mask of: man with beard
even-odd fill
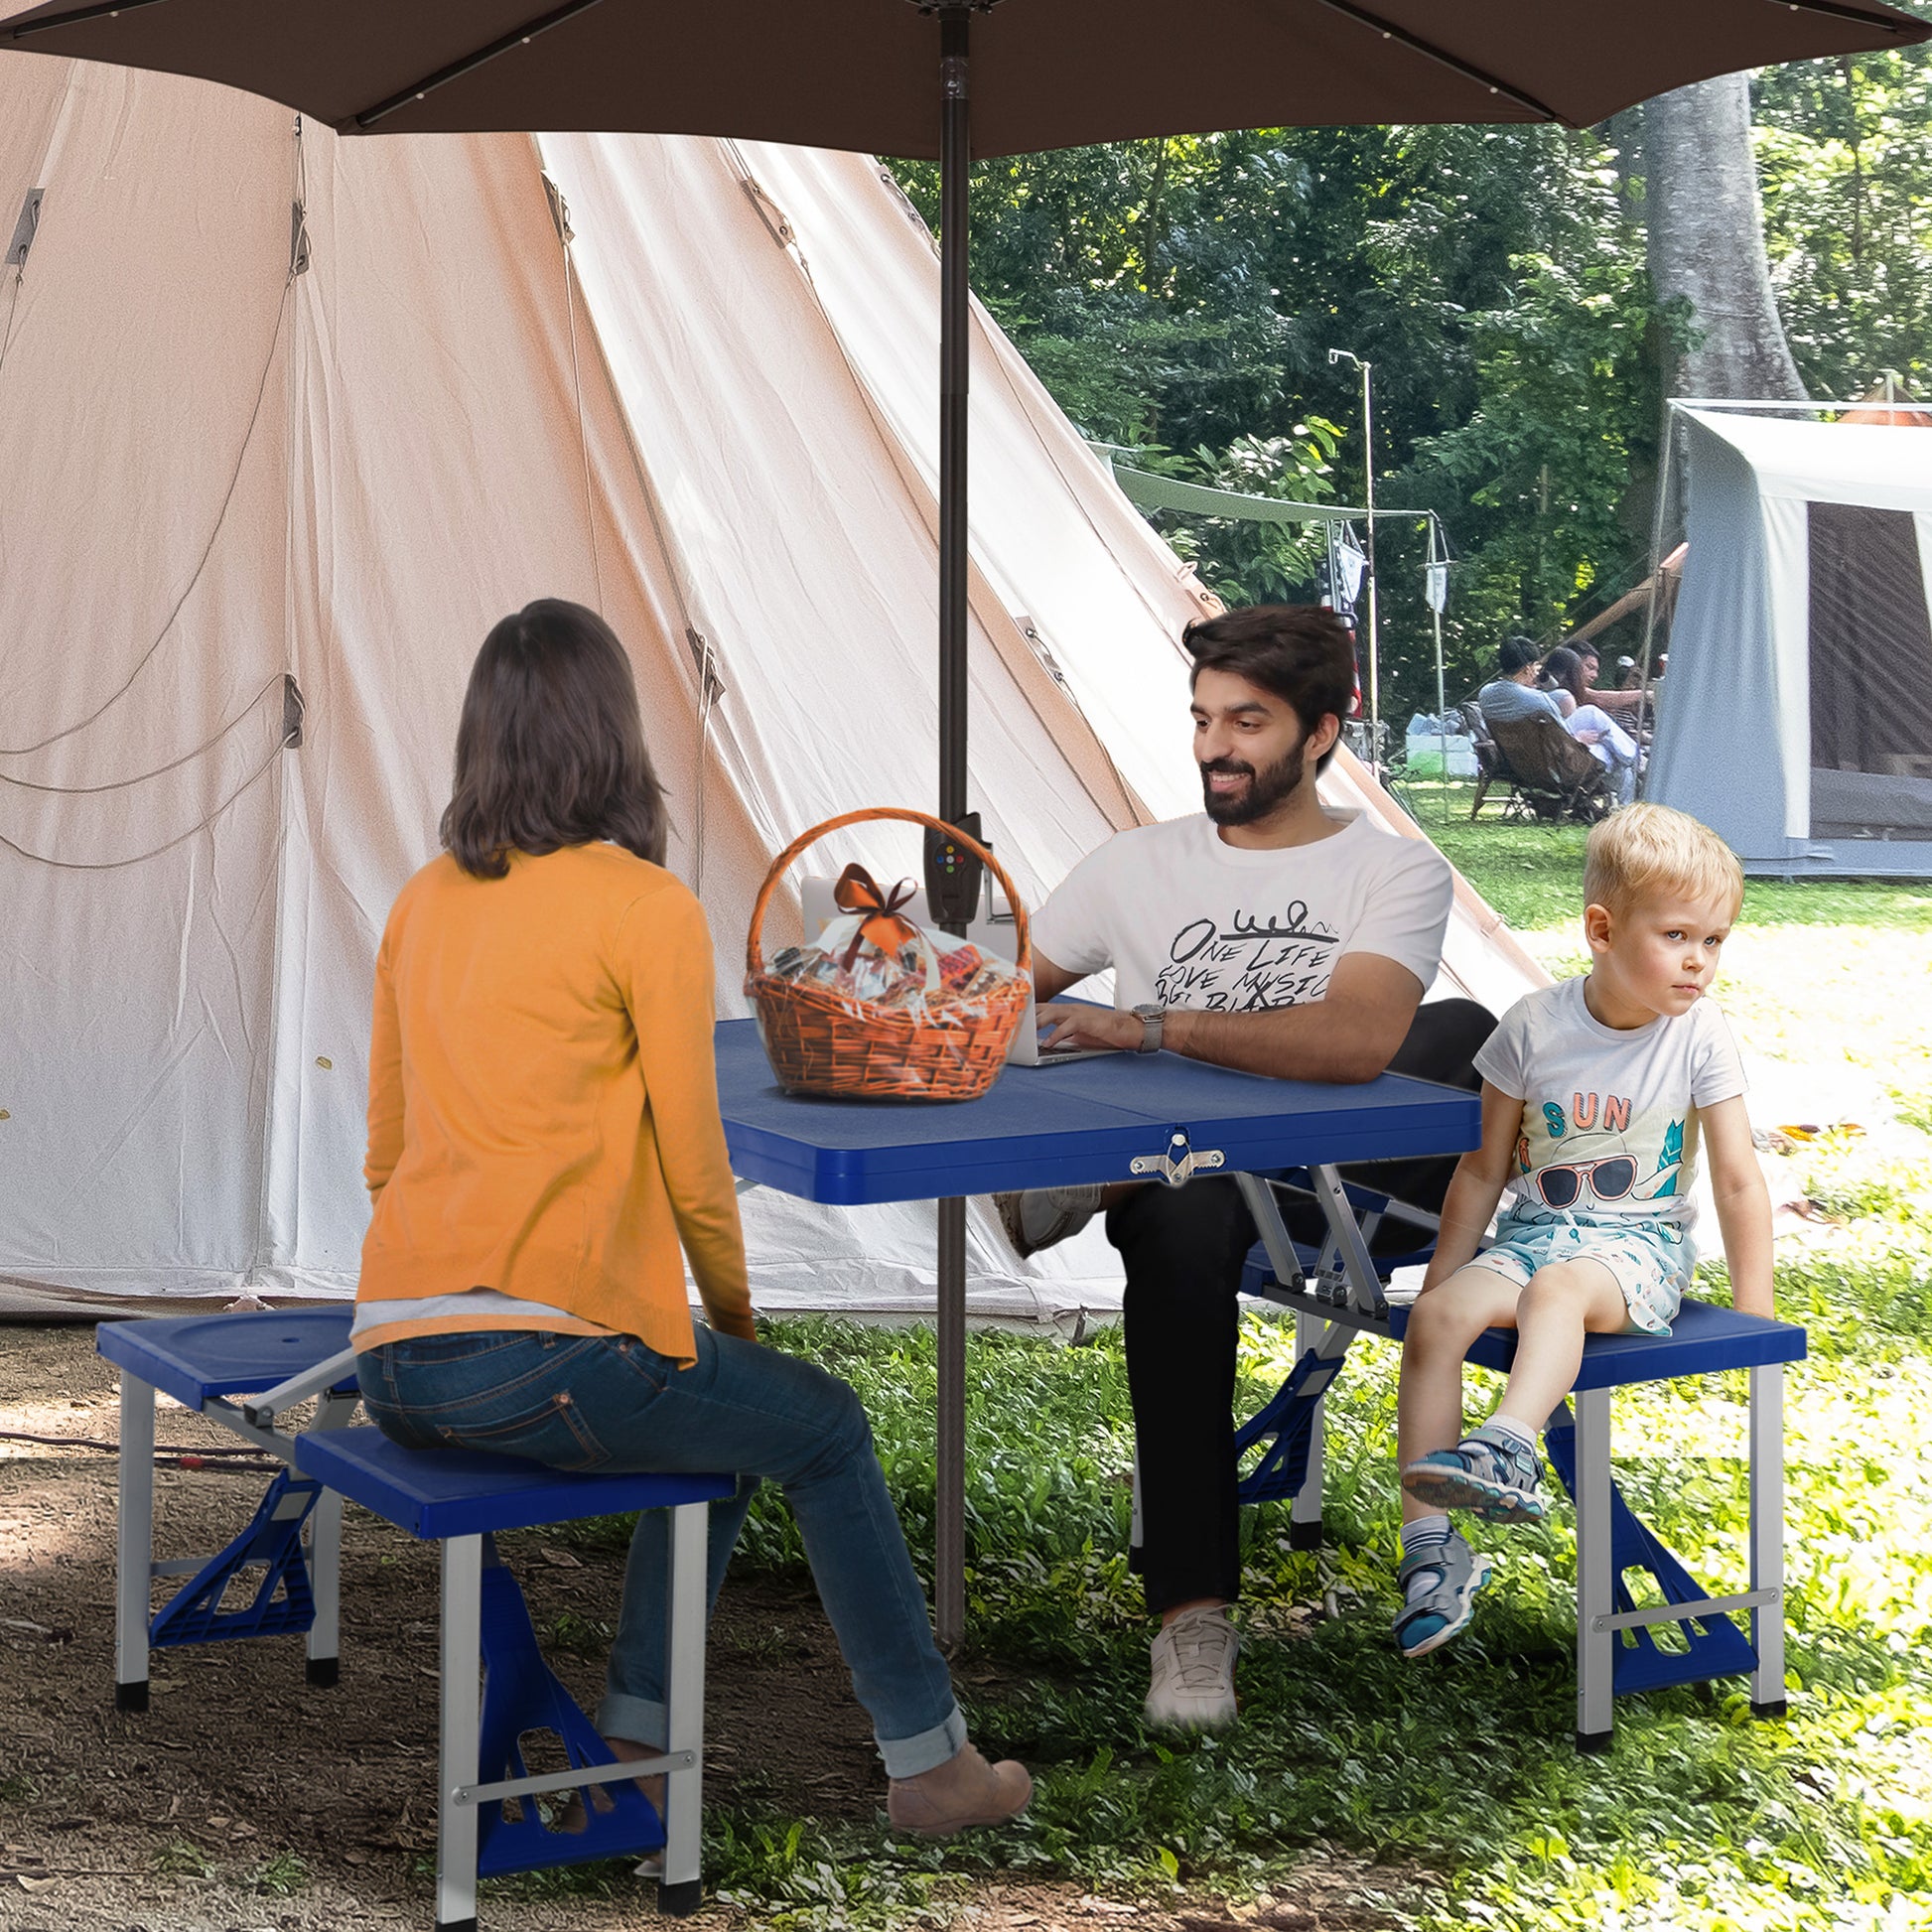
[[[1092,972],[1115,970],[1115,1009],[1048,1005],[1040,1011],[1042,1042],[1171,1051],[1259,1075],[1340,1083],[1367,1081],[1389,1068],[1477,1089],[1472,1057],[1496,1023],[1465,999],[1419,1005],[1436,977],[1454,885],[1449,866],[1429,842],[1385,832],[1365,813],[1325,809],[1315,791],[1354,697],[1351,635],[1329,609],[1260,606],[1190,624],[1192,722],[1205,815],[1123,831],[1077,865],[1033,923],[1035,993],[1048,1002]],[[1182,1188],[1133,1183],[1068,1187],[999,1196],[1003,1225],[1023,1258],[1068,1237],[1100,1211],[1126,1268],[1125,1330],[1141,1483],[1142,1540],[1134,1555],[1151,1612],[1160,1616],[1147,1713],[1150,1723],[1214,1728],[1234,1720],[1236,1633],[1227,1613],[1240,1586],[1232,1408],[1241,1269],[1258,1231],[1232,1177],[1195,1178]],[[1455,1161],[1382,1163],[1356,1176],[1417,1205],[1439,1207]]]

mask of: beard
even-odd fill
[[[1221,759],[1201,764],[1205,813],[1218,825],[1245,825],[1266,818],[1297,790],[1305,775],[1307,733],[1276,762],[1259,769],[1239,759]],[[1229,794],[1217,794],[1207,780],[1214,774],[1245,776],[1249,781],[1245,788]]]

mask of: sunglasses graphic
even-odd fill
[[[1540,1170],[1531,1177],[1544,1204],[1561,1210],[1576,1204],[1587,1184],[1597,1200],[1607,1202],[1621,1199],[1630,1192],[1637,1178],[1637,1165],[1631,1157],[1621,1156]]]

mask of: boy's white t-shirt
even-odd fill
[[[1475,1069],[1498,1090],[1525,1103],[1511,1184],[1524,1207],[1573,1211],[1591,1220],[1660,1219],[1688,1229],[1696,1215],[1692,1195],[1700,1149],[1699,1110],[1745,1093],[1747,1081],[1724,1013],[1706,997],[1681,1016],[1662,1017],[1627,1032],[1603,1026],[1587,1011],[1581,977],[1530,993],[1515,1004],[1474,1058]],[[1599,1171],[1611,1199],[1598,1196],[1592,1183]]]
[[[1036,949],[1059,967],[1082,976],[1113,967],[1120,1011],[1142,1004],[1238,1014],[1323,999],[1336,959],[1351,953],[1376,953],[1409,968],[1427,991],[1437,974],[1454,888],[1452,870],[1433,845],[1382,830],[1360,812],[1330,812],[1340,830],[1311,844],[1269,850],[1230,846],[1205,814],[1119,832],[1077,865],[1039,910],[1032,928]]]

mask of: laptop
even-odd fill
[[[1122,1051],[1113,1047],[1069,1046],[1043,1050],[1040,1045],[1035,1005],[1026,1008],[1009,1048],[1008,1065],[1031,1067],[1055,1066]]]

